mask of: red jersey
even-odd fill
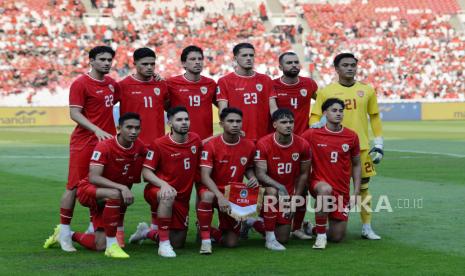
[[[212,104],[214,103],[215,99],[216,84],[214,80],[203,76],[201,76],[200,80],[195,82],[187,80],[182,74],[171,78],[167,80],[170,103],[170,107],[183,106],[187,109],[191,123],[191,131],[197,133],[202,140],[213,135],[213,125]]]
[[[296,182],[300,174],[300,167],[302,162],[309,162],[311,157],[310,149],[308,144],[302,137],[292,134],[292,141],[289,145],[283,146],[276,141],[275,132],[260,139],[257,144],[257,150],[255,158],[256,161],[267,161],[267,174],[273,179],[286,187],[289,194],[293,194],[294,192]]]
[[[113,105],[119,100],[120,92],[119,85],[110,76],[105,76],[103,81],[94,79],[87,74],[81,74],[72,84],[70,88],[69,101],[69,106],[82,108],[82,114],[92,123],[104,131],[113,135],[117,134],[113,117]],[[76,145],[95,145],[98,141],[97,137],[90,131],[78,124],[75,128],[71,136],[70,142],[71,146]]]
[[[315,81],[309,78],[303,77],[298,77],[299,81],[295,84],[290,85],[285,83],[279,78],[273,80],[274,86],[277,96],[276,100],[278,108],[288,108],[294,113],[295,123],[294,133],[300,135],[309,128],[309,120],[312,96],[316,93],[318,87]]]
[[[241,76],[233,72],[219,79],[218,84],[217,101],[227,101],[229,107],[234,107],[238,108],[244,113],[242,129],[245,133],[246,138],[256,141],[270,132],[270,115],[269,102],[270,98],[276,97],[272,80],[266,75],[255,72],[253,76]]]
[[[141,132],[139,137],[147,146],[155,139],[165,135],[164,116],[164,104],[168,97],[168,89],[165,81],[154,81],[156,80],[142,81],[138,80],[131,75],[126,77],[121,81],[119,83],[121,90],[120,116],[121,115],[127,112],[134,112],[139,114],[141,118]]]
[[[201,141],[198,135],[193,132],[189,132],[187,141],[183,143],[178,143],[173,140],[169,134],[166,135],[153,141],[149,147],[147,155],[144,162],[144,166],[154,171],[157,176],[177,190],[177,198],[181,200],[185,200],[189,201],[193,185],[194,179],[198,166],[200,153]]]
[[[224,187],[232,182],[242,182],[247,168],[253,167],[253,160],[255,153],[255,145],[251,140],[245,139],[240,139],[237,143],[231,144],[225,142],[222,134],[210,140],[204,145],[201,157],[200,166],[212,168],[211,177],[220,191],[224,192]]]
[[[142,164],[147,152],[147,150],[142,141],[137,140],[128,148],[124,148],[117,140],[117,135],[114,138],[105,140],[98,143],[93,152],[90,161],[90,166],[104,166],[103,177],[120,184],[129,186],[135,183],[139,183],[141,180],[141,176]]]
[[[313,154],[312,171],[310,181],[323,181],[331,185],[334,190],[342,194],[350,194],[350,178],[352,174],[352,158],[360,155],[360,146],[357,134],[353,131],[345,127],[338,132],[332,132],[325,127],[318,129],[309,129],[303,134],[303,138],[309,142]]]

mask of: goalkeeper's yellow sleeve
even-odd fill
[[[379,112],[375,114],[370,114],[370,119],[371,127],[375,138],[376,137],[382,137],[383,135],[381,119]]]
[[[318,114],[312,113],[310,119],[310,125],[311,125],[315,123],[319,122],[322,116]]]

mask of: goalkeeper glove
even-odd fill
[[[383,137],[376,137],[373,142],[374,142],[374,146],[373,147],[369,152],[371,158],[374,164],[379,164],[382,159],[384,155],[384,151],[383,150],[384,146],[383,141]]]
[[[311,125],[310,124],[310,128],[321,128],[325,126],[327,121],[326,116],[323,115],[320,119],[320,121],[315,123]]]

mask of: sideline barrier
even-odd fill
[[[465,120],[465,102],[455,102],[453,103],[422,103],[422,120]]]
[[[68,107],[0,107],[0,127],[14,127],[37,126],[66,126],[75,125],[75,123],[70,119]]]

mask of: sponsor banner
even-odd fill
[[[422,119],[422,104],[418,102],[414,102],[412,103],[379,103],[379,108],[382,120],[385,121],[418,121]]]
[[[75,123],[70,119],[68,107],[0,107],[0,127],[13,127],[36,126],[66,126],[75,125]]]
[[[455,102],[453,103],[422,103],[422,120],[465,120],[465,102]]]

